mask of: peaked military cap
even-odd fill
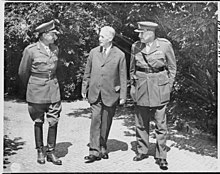
[[[44,23],[39,26],[34,30],[37,32],[41,33],[50,32],[48,31],[53,32],[54,32],[58,34],[61,34],[59,33],[61,32],[57,31],[55,23],[59,23],[59,20],[55,19],[53,20],[49,21],[51,22]]]
[[[142,22],[137,22],[138,26],[138,29],[134,30],[136,32],[143,32],[149,30],[155,30],[158,26],[158,24],[153,22],[145,21],[140,21]]]

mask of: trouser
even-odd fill
[[[100,153],[106,153],[107,149],[107,141],[111,126],[113,117],[115,113],[116,108],[116,104],[115,104],[111,107],[105,106],[102,101],[101,98],[101,96],[100,95],[98,99],[95,103],[91,104],[92,115],[91,119],[90,134],[89,154],[97,156],[99,156]]]
[[[35,122],[34,126],[34,130],[35,140],[36,149],[42,149],[43,147],[43,129],[44,117],[45,113],[46,113],[48,124],[49,122],[49,126],[47,140],[47,149],[48,151],[52,151],[55,149],[57,133],[58,120],[59,120],[61,109],[62,111],[61,102],[56,102],[58,103],[46,104],[40,104],[28,103],[28,108],[31,119]]]
[[[166,105],[162,106],[156,107],[136,106],[135,122],[136,124],[136,128],[137,148],[137,153],[147,154],[149,149],[149,125],[150,119],[152,116],[155,120],[156,125],[155,129],[156,139],[156,151],[155,158],[157,158],[166,159],[167,155],[166,142],[167,130],[167,126],[165,110],[166,110]]]

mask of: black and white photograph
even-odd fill
[[[219,12],[220,4],[216,1],[74,1],[2,1],[2,45],[2,100],[2,138],[2,173],[80,173],[139,172],[143,173],[158,172],[220,172],[219,152],[218,101],[218,77],[220,69],[220,27]]]

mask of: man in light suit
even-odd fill
[[[85,99],[88,93],[88,102],[91,104],[92,114],[90,132],[89,155],[85,157],[86,162],[92,162],[103,159],[108,159],[109,157],[107,151],[107,141],[113,117],[115,113],[116,107],[118,104],[122,105],[126,102],[127,86],[127,70],[126,65],[125,54],[118,48],[112,45],[112,41],[115,35],[115,31],[111,26],[106,26],[101,29],[99,36],[99,46],[91,50],[88,58],[83,80],[82,87],[82,95]]]

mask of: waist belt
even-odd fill
[[[155,68],[152,69],[151,67],[151,69],[147,68],[136,67],[136,70],[139,71],[147,73],[157,73],[165,70],[165,67]]]
[[[31,76],[34,76],[40,78],[52,79],[55,78],[55,74],[45,73],[31,73]]]

